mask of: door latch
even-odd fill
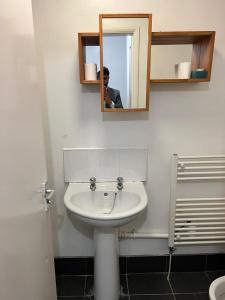
[[[50,189],[47,189],[48,182],[47,184],[47,182],[43,182],[42,185],[42,195],[44,207],[45,212],[46,210],[47,212],[49,208],[52,203],[51,199],[54,193],[54,190]]]

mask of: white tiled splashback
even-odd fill
[[[125,181],[146,181],[147,173],[148,150],[143,148],[82,148],[63,148],[64,158],[64,170],[65,182],[89,182],[90,177],[95,176],[98,182],[111,181],[116,181],[116,177],[122,176]]]

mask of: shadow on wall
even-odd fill
[[[77,217],[74,216],[73,213],[67,210],[67,216],[69,219],[72,225],[76,230],[80,232],[80,234],[90,239],[94,238],[93,237],[93,228],[90,226],[81,221],[78,220]]]
[[[81,91],[82,93],[93,94],[99,94],[99,99],[100,97],[100,86],[96,84],[97,85],[89,85],[87,86],[83,84],[81,84]]]
[[[92,85],[84,86],[86,85],[81,85],[81,94],[83,98],[85,98],[85,94],[89,99],[89,97],[93,97],[93,103],[97,104],[96,103],[96,98],[99,99],[98,108],[102,116],[102,121],[144,121],[149,120],[149,111],[143,112],[119,112],[115,113],[115,112],[111,113],[109,112],[101,113],[101,100],[100,89],[99,85]],[[86,98],[86,102],[84,104],[81,108],[87,115],[89,109],[87,101],[91,101],[90,100]],[[93,112],[90,113],[93,115]]]
[[[79,221],[73,214],[73,213],[67,210],[67,216],[71,222],[72,225],[77,232],[78,230],[80,234],[90,239],[93,239],[93,227],[87,224],[84,223],[86,222]],[[147,209],[145,209],[142,213],[141,212],[137,218],[136,218],[131,222],[121,227],[121,231],[123,231],[123,227],[125,231],[131,231],[135,229],[136,232],[144,223],[147,218]]]
[[[146,111],[148,112],[122,112],[112,113],[108,112],[102,113],[102,120],[105,121],[144,121],[149,120],[149,115],[150,111]]]
[[[148,213],[147,212],[148,208],[147,208],[142,212],[132,221],[120,228],[121,231],[126,231],[126,232],[130,231],[134,231],[135,229],[135,232],[139,230],[145,222],[148,217]],[[149,203],[148,201],[148,205],[149,207]]]
[[[151,90],[152,92],[156,92],[158,91],[163,92],[176,91],[181,92],[198,91],[205,91],[209,90],[209,83],[203,82],[201,83],[169,83],[151,84]]]

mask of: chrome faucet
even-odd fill
[[[96,178],[95,177],[91,177],[90,180],[90,187],[91,191],[95,191],[96,189]]]
[[[117,180],[117,189],[121,191],[123,188],[123,177],[118,177]]]

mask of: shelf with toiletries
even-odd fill
[[[153,84],[168,83],[166,84],[177,83],[191,83],[206,82],[210,81],[214,47],[215,31],[175,31],[173,32],[152,32],[152,44],[151,67],[151,77],[150,82]],[[91,63],[99,65],[98,56],[100,52],[99,39],[99,33],[95,32],[89,33],[78,33],[79,49],[80,77],[80,84],[100,84],[99,80],[97,80],[97,71],[95,79],[89,80],[85,80],[85,64],[87,64],[87,56],[88,51],[95,53],[95,61]],[[169,51],[166,47],[171,45],[173,48],[173,59],[177,64],[180,60],[178,56],[176,58],[176,48],[185,46],[189,47],[189,51],[190,75],[186,78],[176,78],[175,69],[175,62],[170,71],[171,76],[154,77],[153,64],[157,65],[161,64],[160,69],[164,68],[163,62],[173,64],[168,55]],[[154,46],[162,46],[161,49],[166,48],[164,55],[164,62],[159,55],[159,60],[155,62],[153,54]],[[182,49],[182,52],[188,51],[183,49]]]
[[[99,65],[100,55],[99,33],[90,32],[88,33],[78,33],[78,39],[79,59],[80,81],[81,84],[100,84],[100,80],[97,80],[97,65]],[[88,60],[90,55],[92,56],[93,61],[89,62]]]
[[[202,82],[206,82],[210,81],[206,78],[192,78],[188,79],[151,79],[150,82],[154,84],[155,83],[195,83]]]
[[[215,33],[214,31],[181,31],[179,32],[153,32],[152,37],[151,76],[150,82],[153,84],[158,83],[191,83],[206,82],[210,81],[214,47]]]

